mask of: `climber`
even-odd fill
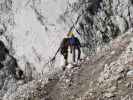
[[[70,38],[67,37],[63,38],[63,39],[58,50],[57,51],[53,59],[55,59],[56,56],[59,51],[60,51],[60,52],[63,56],[65,60],[65,65],[69,64],[68,63],[67,58],[68,60],[68,51],[69,43],[69,39]]]
[[[69,41],[71,52],[72,54],[73,52],[73,62],[75,63],[76,58],[75,60],[76,56],[76,49],[78,51],[77,64],[79,60],[80,61],[81,50],[80,49],[81,45],[79,39],[78,38],[73,35],[75,34],[71,34],[70,38],[69,36]]]
[[[77,64],[79,60],[80,61],[81,50],[80,49],[81,45],[79,39],[78,38],[74,36],[75,35],[70,33],[66,36],[68,37],[63,38],[63,39],[56,53],[55,52],[55,56],[51,59],[51,61],[55,60],[55,58],[58,52],[60,51],[60,52],[63,56],[65,60],[65,65],[68,65],[68,47],[70,46],[71,53],[73,53],[73,60],[74,64],[76,60],[77,62]],[[76,49],[78,51],[78,55],[77,60],[76,59]]]

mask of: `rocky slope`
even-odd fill
[[[101,48],[99,52],[94,56],[86,59],[82,61],[81,66],[76,66],[69,68],[67,68],[63,73],[63,71],[59,73],[55,74],[47,79],[43,80],[38,80],[32,81],[24,85],[22,85],[9,95],[9,93],[5,94],[4,99],[5,100],[24,100],[22,99],[31,100],[132,100],[132,79],[133,75],[132,71],[133,71],[132,65],[133,55],[132,49],[133,47],[132,42],[133,44],[133,36],[132,32],[129,32],[117,38],[106,46],[105,47],[107,48]]]
[[[21,1],[15,0],[0,0],[0,38],[2,45],[0,52],[0,79],[1,77],[0,86],[0,96],[2,100],[69,100],[125,100],[132,97],[132,37],[132,27],[133,5],[132,0],[72,0],[25,0]],[[82,61],[80,66],[72,67],[74,66],[67,66],[68,68],[66,71],[62,72],[60,62],[61,55],[59,54],[56,59],[54,65],[46,64],[49,59],[54,55],[59,46],[61,39],[66,36],[67,33],[71,27],[78,17],[80,16],[77,22],[72,31],[79,37],[84,47],[82,50],[86,57]]]
[[[82,1],[83,9],[84,9],[82,13],[84,15],[79,23],[77,27],[78,27],[77,29],[81,36],[82,41],[84,41],[86,45],[86,48],[84,48],[84,52],[88,55],[92,55],[96,50],[97,52],[96,48],[105,44],[112,40],[118,36],[124,33],[129,29],[132,27],[133,6],[132,1],[133,0],[93,0],[93,2],[90,0],[85,0],[87,1],[80,0],[81,3]]]
[[[6,91],[10,91],[10,92],[15,90],[18,86],[18,81],[20,80],[24,80],[25,77],[23,72],[18,65],[16,59],[12,56],[10,55],[8,49],[7,49],[2,41],[0,41],[0,99],[2,99],[2,97],[8,92]]]
[[[31,70],[37,73],[43,72],[48,73],[48,68],[45,64],[55,53],[59,46],[61,39],[66,35],[70,28],[79,16],[80,16],[78,21],[73,30],[74,34],[78,36],[85,47],[82,51],[87,55],[92,55],[97,52],[97,48],[104,45],[118,36],[124,33],[132,27],[132,17],[133,13],[132,8],[132,0],[112,0],[114,1],[106,0],[79,0],[75,1],[67,0],[54,0],[50,1],[44,0],[25,0],[21,1],[15,0],[2,0],[0,3],[1,7],[0,10],[1,30],[3,30],[0,38],[5,44],[11,53],[17,60],[18,65],[25,71],[29,65]],[[58,55],[53,71],[59,69],[58,65],[60,64],[60,55]],[[32,76],[35,77],[34,73]]]
[[[132,86],[132,76],[133,78],[132,69],[132,62],[133,58],[132,53],[133,55],[132,48],[133,48],[132,41],[133,37],[132,33],[128,33],[116,39],[109,44],[108,49],[100,51],[97,55],[85,62],[79,67],[75,67],[66,71],[59,81],[53,88],[52,93],[51,91],[50,95],[53,99],[54,100],[132,100],[132,91],[133,93]]]

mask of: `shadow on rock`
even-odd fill
[[[0,69],[5,68],[3,69],[9,70],[7,71],[11,73],[9,74],[11,74],[15,77],[13,78],[19,79],[23,79],[24,77],[23,71],[18,67],[17,61],[14,57],[9,54],[9,51],[6,47],[2,41],[0,41]]]

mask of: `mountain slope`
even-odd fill
[[[51,97],[52,95],[53,100],[100,100],[98,99],[107,100],[121,100],[128,95],[130,96],[132,91],[129,87],[126,87],[126,85],[133,81],[131,79],[129,80],[127,76],[127,71],[131,69],[128,68],[133,59],[131,55],[133,54],[133,52],[128,50],[130,48],[132,48],[132,43],[133,35],[131,34],[127,34],[120,37],[120,38],[113,41],[110,45],[110,49],[106,50],[103,54],[100,54],[100,52],[94,57],[90,59],[87,63],[88,64],[82,64],[82,66],[78,67],[76,67],[65,72],[64,73],[64,74],[60,80],[57,84],[53,89],[50,95]],[[125,89],[125,91],[122,90]]]
[[[0,97],[5,100],[34,99],[39,100],[39,99],[46,100],[44,99],[62,100],[81,99],[83,100],[90,99],[94,100],[99,98],[103,100],[116,99],[116,100],[125,97],[132,97],[129,93],[133,91],[129,89],[132,84],[132,80],[128,76],[130,73],[132,79],[132,28],[133,24],[132,20],[133,12],[133,4],[132,0],[64,0],[7,0],[0,0],[0,39],[5,45],[8,51],[7,57],[5,61],[0,61],[0,67],[3,67],[0,71],[0,79],[1,77],[0,86]],[[59,46],[61,41],[66,35],[71,27],[80,14],[81,16],[77,23],[74,27],[73,31],[80,40],[84,47],[82,50],[84,54],[87,58],[83,58],[81,66],[77,66],[73,68],[68,69],[64,72],[62,72],[62,66],[59,64],[62,62],[61,55],[57,55],[55,63],[47,63],[55,53]],[[16,74],[19,74],[19,71],[24,72],[25,77],[20,81],[17,79]],[[2,60],[3,54],[1,53],[0,58]],[[129,69],[131,72],[126,73]],[[128,34],[127,31],[131,31]],[[3,52],[1,48],[0,51]]]
[[[133,40],[133,36],[132,32],[129,32],[119,37],[106,46],[105,46],[94,56],[90,58],[83,61],[82,62],[81,66],[76,66],[72,68],[69,68],[62,72],[55,74],[48,79],[48,80],[33,81],[27,84],[20,86],[14,93],[9,96],[5,95],[5,99],[3,100],[21,100],[24,98],[27,100],[28,98],[31,99],[35,98],[35,100],[87,100],[100,100],[98,99],[105,100],[121,100],[129,98],[132,98],[132,91],[133,93],[132,86],[132,80],[133,74],[129,74],[129,72],[133,70],[132,66],[133,56],[133,50],[132,52],[133,44],[132,46]],[[27,92],[25,92],[25,88],[26,89]],[[26,88],[29,88],[28,91]]]

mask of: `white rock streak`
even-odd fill
[[[27,1],[29,0],[17,1],[19,0],[14,0],[14,3],[13,8],[14,6],[15,21],[16,25],[13,31],[13,38],[14,36],[13,43],[13,47],[15,51],[15,56],[17,60],[18,58],[18,64],[24,69],[26,61],[27,62],[28,62],[35,66],[39,73],[46,62],[49,58],[50,57],[52,57],[58,48],[61,40],[64,37],[71,26],[68,27],[60,18],[60,16],[64,14],[64,12],[68,9],[66,9],[68,5],[67,2],[67,0],[48,0],[50,1],[44,0],[40,0],[35,1],[33,0]],[[43,26],[42,24],[43,22]]]

